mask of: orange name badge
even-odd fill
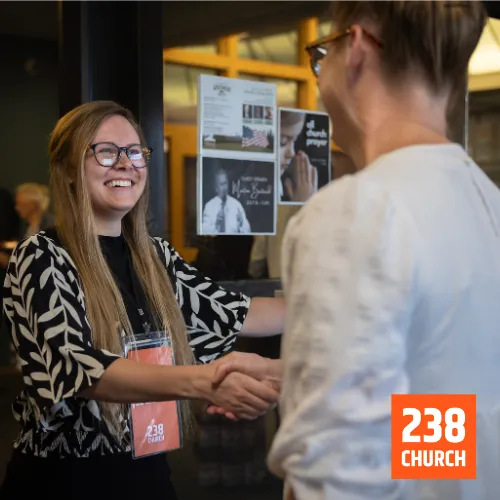
[[[133,441],[133,456],[137,458],[181,448],[181,433],[177,401],[162,402],[131,404],[131,422]],[[173,365],[172,350],[170,346],[163,346],[134,350],[130,350],[127,357],[132,360],[149,364]]]
[[[392,395],[392,479],[476,479],[476,395],[413,395]]]

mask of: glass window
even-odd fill
[[[197,123],[198,80],[201,74],[218,75],[217,71],[208,69],[166,63],[164,66],[164,114],[166,122],[171,123],[194,125]]]
[[[500,90],[492,90],[494,91],[474,92],[469,94],[468,150],[471,156],[477,163],[496,184],[500,186]]]
[[[288,107],[295,108],[298,104],[298,82],[291,80],[285,80],[240,73],[239,78],[248,80],[259,81],[275,84],[277,87],[277,105],[283,107]]]
[[[326,36],[330,34],[331,32],[332,26],[332,22],[330,21],[322,21],[318,23],[318,38],[321,38]]]
[[[217,45],[215,42],[210,44],[204,45],[200,45],[181,47],[182,49],[183,50],[201,53],[212,54],[218,53],[217,52]]]
[[[471,58],[469,65],[469,73],[475,75],[485,74],[497,72],[500,70],[500,49],[499,45],[500,35],[500,20],[494,19],[490,19],[487,24],[483,32],[479,42]]]
[[[246,33],[240,36],[238,48],[238,56],[242,58],[285,64],[294,65],[298,65],[298,36],[297,29],[285,32],[267,36],[254,36],[250,33]]]

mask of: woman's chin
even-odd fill
[[[106,207],[101,207],[100,213],[107,214],[115,218],[118,214],[121,217],[123,217],[133,209],[136,203],[127,203],[121,202],[123,203],[111,203],[106,205]]]

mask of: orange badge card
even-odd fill
[[[131,424],[133,440],[133,456],[137,458],[181,448],[181,429],[177,401],[161,402],[134,404],[130,405],[131,409]],[[128,351],[127,358],[132,360],[149,364],[173,365],[172,350],[170,346],[161,346]]]
[[[435,395],[412,394],[410,395],[392,395],[392,479],[476,479],[476,395]]]

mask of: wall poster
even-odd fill
[[[277,180],[279,204],[303,204],[318,190],[330,182],[331,178],[331,169],[330,120],[328,114],[321,112],[306,111],[301,109],[279,108],[278,149]]]
[[[277,157],[276,134],[276,85],[270,84],[201,74],[199,82],[198,131],[198,235],[239,235],[275,234],[276,218],[276,171]]]

